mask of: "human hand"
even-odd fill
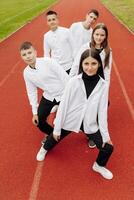
[[[106,143],[111,144],[109,145],[113,145],[112,141],[110,140],[105,143],[103,143],[102,147],[104,147]]]
[[[58,142],[60,140],[60,136],[58,135],[53,134],[53,138]]]
[[[37,126],[39,122],[38,117],[38,115],[33,115],[32,122],[35,126]]]

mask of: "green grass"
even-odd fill
[[[134,34],[134,0],[101,0],[101,1],[107,8],[111,10],[111,12],[125,24]]]
[[[46,10],[49,6],[57,2],[57,0],[0,0],[0,40],[2,40],[16,30],[33,19],[34,17],[38,15],[42,12]]]

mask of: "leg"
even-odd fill
[[[113,146],[107,143],[106,143],[104,147],[102,147],[103,141],[102,142],[102,137],[100,133],[100,131],[98,131],[95,133],[90,135],[90,137],[94,142],[99,150],[99,153],[97,158],[96,161],[100,166],[105,166],[107,163],[113,151]]]
[[[48,100],[43,97],[42,98],[39,105],[38,111],[38,115],[39,121],[38,128],[43,132],[49,135],[50,134],[52,133],[53,129],[53,127],[47,123],[47,118],[49,115],[52,108],[56,103],[54,102],[52,102]]]
[[[53,133],[50,134],[47,138],[45,142],[40,149],[37,155],[36,159],[39,161],[43,161],[45,158],[45,154],[46,156],[47,151],[51,150],[54,146],[58,143],[65,137],[72,132],[70,131],[66,131],[68,130],[61,129],[61,136],[59,142],[56,141],[53,137]]]
[[[102,137],[100,133],[100,131],[96,131],[98,132],[94,134],[91,134],[91,137],[93,141],[94,141],[96,145],[99,150],[99,153],[97,158],[96,161],[93,166],[93,170],[101,174],[104,178],[108,179],[112,179],[113,178],[113,174],[107,169],[103,166],[107,166],[106,165],[113,151],[113,146],[107,143],[106,143],[104,147],[102,147],[103,141],[102,142]]]

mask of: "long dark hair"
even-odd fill
[[[101,58],[98,52],[94,49],[88,49],[84,51],[81,56],[79,66],[79,74],[83,72],[83,69],[82,64],[85,59],[89,57],[91,57],[97,60],[99,65],[99,67],[97,73],[98,74],[103,78],[104,78],[104,76],[102,64]]]
[[[103,23],[98,23],[93,30],[91,40],[90,47],[94,49],[95,49],[96,42],[95,44],[94,37],[93,36],[95,32],[97,29],[101,29],[105,31],[106,37],[102,43],[101,45],[104,50],[106,54],[105,60],[104,63],[104,67],[109,66],[109,60],[110,52],[110,48],[108,42],[108,30],[105,24]]]

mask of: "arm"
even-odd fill
[[[107,113],[108,115],[108,87],[109,89],[107,82],[106,84],[103,91],[100,101],[98,109],[98,121],[99,127],[102,137],[104,143],[108,142],[109,144],[110,138],[108,130]]]
[[[77,27],[78,26],[77,23],[73,23],[70,27],[69,29],[70,35],[70,40],[72,48],[73,54],[73,58],[75,59],[76,54],[78,50],[77,46],[77,42],[78,36],[77,37],[78,33],[76,32],[80,32],[79,31]]]
[[[37,87],[30,81],[25,72],[23,73],[24,77],[26,88],[27,93],[30,104],[32,107],[32,111],[33,115],[37,115],[38,102],[37,91]]]
[[[52,59],[51,58],[51,63],[52,69],[57,75],[58,79],[60,79],[61,80],[64,87],[65,87],[70,78],[68,74],[66,72],[62,67],[63,66],[60,66],[56,60]]]
[[[46,35],[44,35],[43,50],[44,48],[44,58],[46,56],[47,57],[51,57],[51,50],[48,43]]]
[[[78,75],[79,69],[79,65],[81,56],[84,51],[89,48],[87,44],[86,44],[82,46],[78,52],[75,58],[72,66],[70,71],[69,76],[72,77],[76,75]]]
[[[105,80],[108,81],[109,85],[110,83],[111,72],[112,66],[112,51],[110,48],[109,62],[109,66],[107,66],[104,68],[104,72]]]
[[[70,80],[67,85],[62,96],[61,101],[59,105],[55,120],[54,121],[54,128],[53,135],[56,136],[56,137],[61,135],[61,130],[63,127],[64,122],[65,122],[68,109],[69,106],[71,101],[71,89],[72,87],[71,80]]]

